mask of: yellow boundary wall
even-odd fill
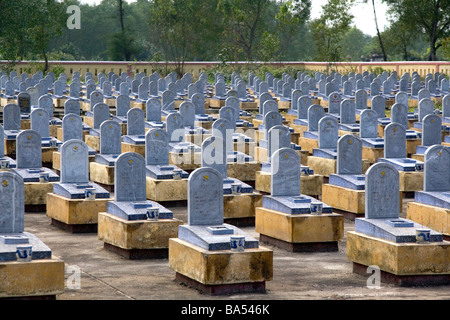
[[[280,67],[290,67],[302,70],[325,72],[333,70],[342,73],[372,71],[379,67],[389,72],[396,71],[400,75],[407,72],[411,73],[417,71],[421,77],[425,77],[429,73],[433,73],[438,72],[450,75],[450,61],[400,61],[398,62],[339,62],[335,63],[321,62],[275,62],[271,63],[263,62],[229,62],[228,65],[239,67],[265,65],[275,68]],[[131,75],[142,72],[150,74],[155,71],[174,70],[177,64],[173,62],[137,62],[103,61],[49,61],[50,66],[61,66],[65,68],[65,73],[69,76],[78,70],[83,76],[86,72],[90,72],[95,76],[101,72],[108,73],[112,71],[117,74],[125,72]],[[201,72],[205,72],[211,68],[223,63],[211,61],[213,62],[184,62],[184,73],[191,72],[196,79]],[[17,63],[14,69],[18,74],[22,73],[29,63],[44,63],[41,61],[22,61]],[[7,64],[7,61],[2,60],[0,64]]]

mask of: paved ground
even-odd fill
[[[66,291],[57,297],[58,300],[225,300],[229,301],[252,300],[340,300],[344,299],[363,300],[404,300],[409,299],[432,300],[450,299],[450,286],[443,286],[408,288],[382,284],[380,289],[369,289],[366,284],[368,276],[355,275],[352,271],[352,265],[346,258],[346,238],[339,243],[339,252],[325,253],[290,253],[281,249],[265,245],[274,251],[274,279],[266,283],[267,294],[251,294],[214,297],[203,295],[195,290],[175,282],[175,272],[169,268],[168,260],[128,260],[104,249],[96,234],[71,234],[52,226],[49,218],[45,214],[25,213],[26,230],[36,235],[52,249],[54,255],[63,260],[67,267],[81,268],[80,289],[70,289],[73,272],[66,272]],[[175,217],[186,221],[186,207],[172,207]],[[345,231],[353,230],[354,222],[345,219]],[[253,227],[242,228],[253,236],[259,238]]]

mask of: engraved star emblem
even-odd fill
[[[3,180],[2,183],[2,184],[4,187],[8,186],[8,181],[7,180]]]
[[[209,175],[206,175],[202,178],[206,181],[207,181],[209,177],[207,176]]]

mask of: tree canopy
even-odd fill
[[[97,5],[82,4],[77,0],[37,0],[33,1],[17,0],[0,0],[0,58],[13,62],[24,60],[98,60],[127,61],[167,61],[176,62],[178,71],[182,70],[184,61],[349,61],[368,60],[377,55],[385,56],[385,60],[431,60],[448,59],[450,43],[450,0],[417,1],[413,0],[382,0],[390,6],[391,27],[375,37],[364,34],[354,26],[354,20],[350,8],[356,0],[327,0],[318,19],[311,19],[311,0],[139,0],[132,2],[121,0],[103,0]],[[72,29],[67,26],[69,15],[66,9],[72,5],[79,6],[81,16],[80,29]],[[365,0],[369,13],[376,2]]]

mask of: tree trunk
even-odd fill
[[[387,61],[387,56],[381,36],[378,25],[376,13],[375,6],[375,0],[372,0],[374,16],[377,33],[378,39],[382,53],[384,61]]]
[[[48,71],[49,67],[48,59],[47,54],[45,49],[43,49],[43,55],[45,62],[44,67],[44,71],[43,69],[44,74]]]

